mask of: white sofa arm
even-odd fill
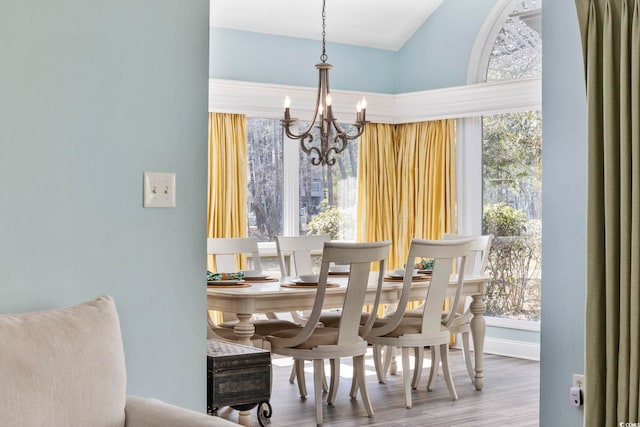
[[[168,404],[156,399],[143,398],[135,396],[127,396],[125,411],[126,417],[125,427],[174,427],[178,426],[185,427],[212,427],[237,426],[237,424],[215,416],[211,416]]]

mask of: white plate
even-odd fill
[[[334,273],[349,273],[350,267],[349,265],[334,265],[329,267],[329,272]]]
[[[243,280],[264,280],[268,278],[270,277],[267,275],[259,275],[249,276],[245,275]]]

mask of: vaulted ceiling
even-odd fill
[[[443,0],[326,0],[326,41],[335,42],[398,51],[432,13],[439,7]],[[210,17],[211,26],[278,35],[321,40],[322,30],[322,0],[211,0]]]

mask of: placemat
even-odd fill
[[[276,282],[280,280],[277,278],[269,277],[268,277],[261,279],[245,278],[244,281],[248,283],[259,283],[272,282]]]
[[[333,272],[329,271],[328,274],[330,276],[348,276],[349,274],[349,272]]]
[[[251,287],[251,285],[252,284],[244,282],[246,283],[240,283],[232,285],[207,285],[207,288],[215,288],[219,289],[230,288],[242,288]]]

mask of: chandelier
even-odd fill
[[[314,114],[310,124],[302,134],[295,134],[291,129],[292,125],[298,121],[290,117],[290,106],[291,102],[288,96],[284,99],[284,118],[281,122],[288,138],[293,139],[299,139],[301,148],[306,153],[311,155],[311,164],[316,165],[334,165],[336,161],[335,156],[346,149],[348,141],[358,138],[363,132],[366,123],[366,98],[364,97],[356,104],[356,121],[354,126],[358,132],[351,135],[342,130],[333,114],[328,75],[332,65],[327,63],[326,44],[325,40],[326,32],[326,25],[325,0],[322,2],[322,53],[320,57],[322,62],[315,65],[319,72],[318,88]],[[313,144],[314,137],[311,132],[315,124],[320,132],[320,145]]]

